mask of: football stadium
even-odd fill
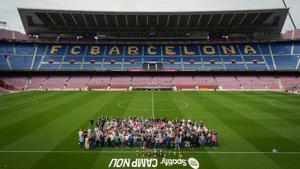
[[[145,168],[239,169],[298,169],[300,156],[300,33],[295,24],[289,8],[250,9],[234,10],[137,12],[131,11],[119,11],[63,10],[59,9],[25,8],[16,8],[25,32],[4,28],[0,30],[0,169],[72,169]],[[293,29],[283,33],[283,29],[287,20],[291,20],[294,25]],[[1,21],[2,26],[7,23]]]

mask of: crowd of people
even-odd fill
[[[169,120],[165,118],[161,119],[155,119],[139,117],[117,118],[109,118],[101,116],[95,122],[95,124],[93,119],[90,120],[90,127],[85,130],[80,128],[79,135],[79,139],[80,149],[94,149],[98,147],[128,147],[145,149],[150,148],[167,148],[165,149],[173,148],[177,150],[184,148],[191,148],[195,147],[208,148],[217,148],[217,131],[208,129],[202,121],[198,122],[194,122],[190,120]]]

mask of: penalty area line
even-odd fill
[[[4,150],[0,150],[0,153],[108,153],[115,154],[113,153],[126,154],[133,154],[141,152],[139,151],[48,151],[44,150],[24,151]],[[210,152],[204,151],[180,151],[180,153],[185,154],[300,154],[300,152],[222,152],[214,151]],[[178,151],[172,151],[170,150],[171,153],[175,152],[178,153]],[[169,153],[169,151],[164,152],[167,153]]]

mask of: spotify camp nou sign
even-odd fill
[[[197,159],[193,158],[184,159],[180,158],[164,158],[160,160],[155,158],[137,158],[133,159],[129,158],[112,158],[108,166],[110,168],[155,168],[160,166],[167,167],[180,167],[178,166],[186,167],[188,166],[192,168],[193,169],[199,169],[200,165],[199,161]]]

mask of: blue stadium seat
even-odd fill
[[[56,62],[62,62],[63,58],[62,56],[44,56],[43,61],[43,62],[47,62],[51,61]]]
[[[258,46],[260,50],[263,55],[270,55],[271,53],[269,48],[269,44],[265,43],[261,44],[258,44]]]
[[[123,70],[141,70],[142,64],[140,63],[137,63],[133,64],[123,64]]]
[[[81,56],[65,56],[63,62],[69,62],[73,61],[79,63],[81,63],[83,61],[83,57]]]
[[[3,55],[14,55],[13,47],[12,43],[0,43],[0,54]]]
[[[14,57],[9,57],[10,64],[13,70],[14,69],[29,69],[31,68],[33,56],[12,56]]]
[[[211,63],[209,62],[214,61],[216,63],[224,63],[222,61],[222,57],[217,57],[219,56],[215,57],[207,56],[203,56],[203,62],[207,63]]]
[[[158,46],[145,45],[147,46],[144,46],[143,56],[154,56],[159,57],[157,56],[162,56],[162,46],[156,45]],[[150,47],[155,47],[155,49],[153,51],[157,52],[155,53],[157,54],[153,55],[148,54],[148,51],[146,50]]]
[[[85,56],[93,57],[100,56],[105,56],[106,46],[102,45],[89,45],[87,49],[87,52]],[[92,47],[99,47],[99,54],[95,55],[92,55],[91,52]]]
[[[38,56],[42,56],[46,54],[46,52],[47,48],[51,47],[49,46],[51,45],[43,44],[38,44],[37,54]]]
[[[143,58],[144,62],[162,62],[162,58],[160,57],[145,57]]]
[[[10,69],[8,64],[5,58],[0,56],[0,69],[3,70]]]
[[[201,65],[203,64],[184,64],[183,67],[184,65],[184,70],[194,70],[195,71],[200,70],[204,70],[203,66]]]
[[[123,57],[105,57],[104,60],[104,62],[109,62],[109,63],[113,61],[118,62],[123,62]]]
[[[54,71],[59,70],[60,64],[42,64],[40,68],[40,70],[50,70]]]
[[[48,51],[47,49],[46,55],[57,56],[61,56],[65,55],[68,47],[67,46],[69,45],[63,45],[59,44],[57,45],[49,45],[48,47]],[[54,49],[55,46],[59,46],[59,48],[55,48],[58,50],[55,52],[51,53],[52,49]]]
[[[168,46],[172,46],[172,51],[177,54],[171,55],[169,56],[181,56],[180,50],[180,46],[178,45],[167,45],[163,47],[162,48],[162,52],[165,53],[166,53],[166,47]]]
[[[273,43],[272,45],[271,43],[271,48],[273,55],[278,55],[287,54],[291,54],[291,47],[292,47],[291,43]]]
[[[142,59],[144,58],[140,57],[124,57],[124,63],[131,63],[129,62],[133,61],[137,63],[138,62],[142,62]]]
[[[268,70],[267,66],[265,65],[267,64],[246,64],[249,71],[250,70]]]
[[[68,51],[67,49],[66,55],[80,56],[84,56],[85,55],[87,50],[87,46],[85,45],[69,45],[68,47]],[[81,54],[73,54],[72,51],[73,50],[74,50],[73,52],[78,52]]]
[[[33,44],[21,43],[17,43],[14,45],[16,52],[16,54],[19,55],[29,55],[33,56],[35,51],[35,45]]]
[[[238,45],[240,53],[243,55],[260,55],[261,53],[257,45],[258,44],[240,44]],[[249,48],[248,53],[246,53],[245,48],[248,49],[248,48],[245,47],[252,47],[250,48]],[[253,53],[252,49],[254,49],[255,53]]]
[[[225,64],[226,69],[229,70],[245,70],[246,69],[244,64]]]
[[[124,48],[125,52],[124,50],[124,56],[128,57],[132,57],[133,56],[138,57],[143,56],[143,46],[141,45],[137,45],[139,46],[133,45],[136,46],[138,50],[137,49],[137,54],[136,54],[132,51],[130,51],[134,53],[129,54],[129,47],[134,47],[130,45],[126,46],[128,45],[124,46],[125,50]]]
[[[102,69],[102,63],[93,63],[95,64],[88,63],[84,63],[82,66],[82,70],[98,70]]]
[[[176,64],[164,63],[163,67],[165,68],[163,69],[174,70],[182,70],[182,64]]]
[[[61,70],[79,70],[81,68],[81,64],[75,63],[73,64],[62,64],[61,66]]]
[[[181,57],[164,57],[163,60],[164,63],[171,63],[169,62],[174,61],[174,63],[181,63]]]
[[[201,57],[183,57],[183,62],[186,63],[190,63],[192,61],[195,63],[199,63],[200,62],[201,64],[202,60],[201,62]]]
[[[122,70],[122,64],[104,64],[103,67],[104,70]]]
[[[265,62],[263,57],[261,56],[253,56],[249,55],[247,56],[243,56],[243,57],[246,63],[247,62],[251,62],[255,61],[260,62]]]
[[[296,42],[295,44],[294,42],[294,53],[292,54],[300,55],[300,42]]]
[[[224,68],[223,64],[204,64],[205,71],[206,70],[224,70]]]
[[[236,62],[243,62],[242,57],[240,56],[222,56],[223,62],[232,62],[234,60]]]
[[[293,69],[295,70],[299,59],[299,56],[283,55],[285,56],[274,56],[274,58],[276,65],[277,70],[284,69],[284,70]]]
[[[30,69],[33,63],[33,70],[77,69],[98,70],[120,70],[141,69],[142,63],[149,62],[164,63],[164,69],[189,70],[223,70],[225,65],[226,70],[246,70],[245,64],[249,70],[274,70],[276,65],[277,70],[296,69],[300,54],[300,42],[290,43],[292,42],[284,42],[264,43],[240,44],[198,45],[194,44],[190,45],[170,45],[170,52],[175,51],[175,55],[169,56],[163,53],[167,53],[165,45],[160,45],[152,46],[144,45],[132,46],[131,50],[138,50],[137,56],[132,56],[128,51],[131,45],[83,45],[51,44],[19,43],[12,43],[0,42],[0,69],[10,69],[9,64],[10,62],[12,69]],[[116,46],[118,53],[114,51],[110,54],[110,50]],[[151,48],[151,52],[156,54],[147,54],[147,48]],[[208,52],[204,55],[204,46],[207,47]],[[215,51],[215,55],[208,55],[211,51]],[[245,54],[247,50],[244,49],[247,45],[249,54]],[[37,47],[37,55],[33,58],[36,48]],[[275,67],[273,61],[272,56],[274,55]],[[5,57],[9,58],[9,62],[6,61]],[[235,54],[231,53],[233,47]],[[270,47],[273,51],[271,56]],[[91,55],[97,51],[95,56]],[[239,55],[240,51],[243,54]],[[50,54],[52,50],[54,53]]]
[[[37,70],[38,69],[40,64],[42,60],[42,56],[36,56],[34,62],[33,66],[33,70]]]

